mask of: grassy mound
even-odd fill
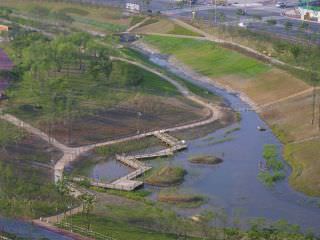
[[[158,196],[158,201],[167,203],[174,204],[181,207],[190,207],[190,208],[194,207],[198,207],[202,205],[204,203],[205,199],[203,196],[191,194],[183,194],[176,192],[161,192]]]
[[[202,164],[218,164],[223,162],[223,160],[222,159],[215,156],[204,155],[200,155],[198,156],[194,156],[189,158],[189,160],[191,163]]]
[[[179,167],[166,166],[161,168],[146,179],[146,183],[156,186],[170,186],[180,184],[184,179],[185,174],[186,176],[186,171],[183,169]]]

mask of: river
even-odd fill
[[[14,234],[18,237],[29,239],[40,239],[61,240],[72,240],[73,238],[68,237],[61,234],[50,231],[44,228],[39,227],[29,222],[26,222],[21,220],[11,219],[0,217],[0,234],[2,230],[3,231]]]
[[[273,221],[283,219],[292,224],[297,224],[305,230],[310,229],[319,234],[320,230],[320,199],[308,197],[291,189],[287,180],[277,184],[274,188],[266,188],[257,178],[259,171],[259,163],[262,159],[263,145],[268,144],[275,144],[280,152],[282,148],[281,144],[273,134],[269,128],[254,111],[243,111],[241,115],[241,121],[234,125],[211,133],[199,139],[188,141],[188,149],[175,155],[171,164],[182,166],[189,172],[184,182],[178,189],[208,196],[208,203],[202,207],[224,208],[230,218],[235,217],[245,220],[262,217]],[[237,94],[231,93],[200,80],[177,68],[164,58],[160,58],[156,55],[149,55],[151,61],[188,80],[195,84],[223,97],[228,104],[235,109],[246,109],[251,108]],[[21,236],[28,237],[31,231],[34,239],[41,237],[52,239],[70,239],[65,237],[31,225],[23,222],[6,219],[0,219],[0,226],[6,231],[15,233]],[[217,166],[202,166],[189,163],[187,158],[200,154],[204,154],[220,156],[224,159],[223,163]],[[128,169],[115,170],[120,167],[114,163],[100,163],[94,167],[92,175],[102,179],[109,179],[104,173],[111,172],[102,170],[111,165],[112,172],[126,173]],[[224,139],[227,131],[236,127],[240,129],[228,134],[229,141],[216,144],[219,140]],[[262,132],[257,130],[257,126],[264,126],[268,131]],[[287,177],[290,173],[290,168],[286,164]],[[156,193],[158,189],[145,186]],[[156,165],[156,160],[149,163]],[[191,209],[189,214],[194,214]],[[115,173],[114,177],[119,176]]]
[[[215,131],[202,138],[188,141],[188,149],[175,155],[171,162],[175,165],[182,166],[188,173],[183,184],[179,186],[179,190],[203,195],[208,197],[208,203],[201,208],[214,208],[224,209],[230,219],[239,218],[244,224],[255,218],[264,218],[273,221],[286,220],[291,224],[297,224],[304,230],[310,230],[320,234],[320,199],[309,197],[292,189],[287,182],[291,169],[284,161],[287,176],[286,180],[276,184],[273,188],[266,187],[257,178],[259,171],[259,162],[263,160],[262,153],[265,144],[275,144],[280,154],[282,150],[282,145],[255,111],[242,111],[240,122],[226,128]],[[183,77],[187,80],[220,96],[234,109],[250,109],[251,107],[236,94],[214,86],[210,83],[201,79],[195,79],[194,75],[176,67],[165,58],[159,55],[148,52],[144,49],[143,53],[148,55],[150,60],[154,63],[165,68],[171,72]],[[207,166],[192,164],[187,160],[190,156],[207,154],[224,158],[223,164],[215,166]],[[95,175],[97,169],[106,167],[106,163],[102,163],[95,166]],[[160,190],[146,185],[146,188],[156,193]],[[185,211],[188,214],[195,214],[199,209]],[[258,131],[257,126],[267,128],[264,132]],[[228,131],[238,127],[238,130],[226,135]],[[106,178],[105,174],[107,171],[99,171],[103,173],[99,178]],[[157,166],[157,161],[153,160],[148,163]],[[221,143],[216,143],[221,140],[228,140]]]

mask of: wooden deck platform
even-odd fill
[[[131,191],[145,184],[141,181],[133,180],[151,169],[152,167],[138,160],[157,158],[158,157],[165,157],[173,155],[175,151],[176,152],[188,148],[184,141],[181,141],[173,137],[166,133],[158,131],[154,133],[154,135],[169,146],[169,148],[152,153],[143,154],[139,154],[131,156],[127,156],[124,154],[120,155],[116,154],[116,160],[134,169],[134,171],[110,183],[108,183],[89,178],[77,177],[73,178],[73,182],[89,181],[91,186],[99,187],[109,189],[114,189],[118,190]]]

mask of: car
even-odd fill
[[[243,22],[241,22],[237,25],[242,28],[247,28],[247,24]]]
[[[276,7],[279,8],[285,8],[286,7],[286,3],[282,2],[278,2],[277,4],[276,2]]]

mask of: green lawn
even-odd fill
[[[140,227],[137,227],[122,221],[115,221],[111,220],[106,217],[95,215],[91,215],[90,220],[92,224],[91,230],[98,233],[108,236],[118,240],[150,240],[173,240],[177,239],[177,236],[170,234],[166,234],[144,229]],[[72,223],[85,229],[87,222],[85,217],[80,215],[72,217]]]
[[[126,30],[127,26],[125,25],[123,25],[111,23],[99,21],[93,19],[77,16],[72,16],[75,21],[80,23],[88,25],[99,29],[108,31],[113,32],[120,32]]]
[[[241,54],[221,47],[211,42],[192,39],[183,39],[171,37],[153,36],[145,36],[144,40],[148,43],[158,48],[162,53],[174,55],[177,59],[191,67],[201,74],[211,77],[218,77],[224,75],[241,75],[247,77],[252,77],[269,69],[267,65],[260,62],[254,59]]]
[[[315,196],[320,196],[320,178],[319,180],[320,162],[319,160],[320,156],[320,144],[319,140],[312,140],[297,144],[289,144],[285,145],[284,151],[284,155],[285,159],[289,162],[293,169],[292,173],[289,180],[291,185],[296,189],[310,195]]]
[[[168,32],[168,34],[180,35],[193,36],[198,36],[200,37],[201,35],[197,33],[183,27],[179,25],[174,24],[174,29]]]
[[[192,83],[187,80],[180,77],[162,68],[160,68],[156,65],[149,61],[148,57],[145,56],[133,49],[129,48],[122,48],[121,52],[125,58],[128,58],[134,61],[140,62],[147,66],[149,66],[156,69],[160,72],[164,73],[165,74],[169,77],[176,80],[178,82],[183,85],[191,92],[197,95],[202,97],[213,101],[217,101],[221,99],[215,94],[211,92],[210,92],[206,89],[196,85]]]

